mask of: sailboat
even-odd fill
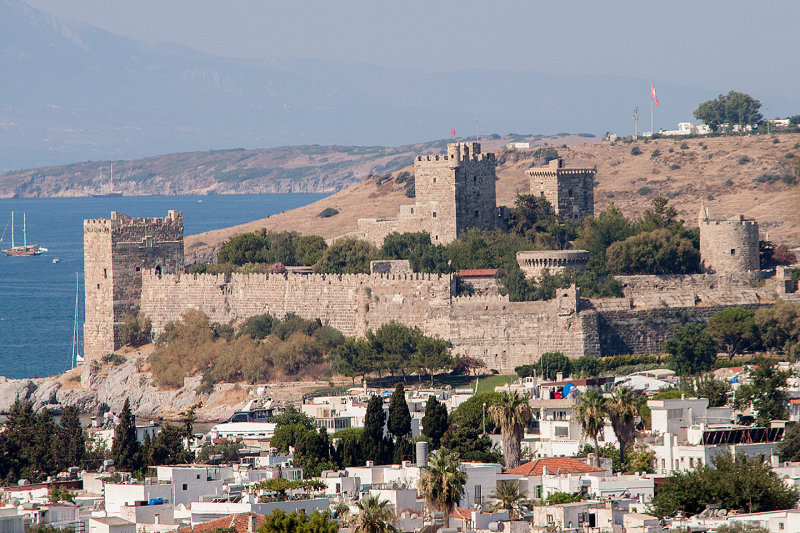
[[[84,363],[84,358],[80,353],[80,343],[79,320],[79,275],[76,271],[76,292],[74,314],[74,324],[71,362],[73,370],[78,365]]]
[[[15,242],[14,213],[12,210],[11,219],[12,239],[11,248],[2,250],[2,252],[8,256],[13,256],[22,257],[39,255],[42,253],[47,251],[47,249],[42,247],[37,244],[27,245],[26,215],[23,213],[23,228],[24,242],[23,246],[17,246]],[[0,238],[0,242],[2,242],[2,238]]]
[[[103,193],[103,182],[102,167],[100,167],[100,194],[92,194],[89,196],[98,198],[109,197],[119,197],[123,196],[123,192],[114,192],[113,177],[113,164],[111,164],[110,173],[110,192],[106,193]]]

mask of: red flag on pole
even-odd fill
[[[659,102],[657,98],[656,93],[653,82],[651,80],[651,96],[653,99],[656,106],[660,105],[659,104]]]
[[[451,129],[451,134],[454,138],[455,134],[455,130],[453,129]]]

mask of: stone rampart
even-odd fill
[[[733,272],[713,274],[658,275],[615,275],[614,278],[621,283],[623,292],[626,297],[669,291],[688,291],[709,290],[723,288],[748,287],[752,281],[760,280],[760,272]]]
[[[141,309],[152,321],[155,335],[159,333],[167,322],[176,319],[188,309],[199,309],[205,312],[211,320],[225,323],[260,314],[270,314],[281,318],[291,311],[307,319],[318,318],[348,335],[363,335],[366,331],[393,320],[410,324],[419,324],[430,334],[442,334],[441,315],[436,309],[446,309],[450,301],[452,276],[416,273],[401,275],[388,274],[356,275],[315,274],[307,275],[283,274],[234,274],[230,276],[205,274],[161,275],[149,270],[142,277]]]
[[[546,250],[542,251],[521,251],[517,252],[516,257],[517,262],[527,278],[532,279],[540,279],[546,269],[550,275],[557,274],[569,269],[573,269],[583,271],[588,263],[589,257],[589,252],[584,250]]]

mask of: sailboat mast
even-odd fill
[[[114,189],[113,184],[113,163],[111,163],[110,170],[110,193],[113,193]]]
[[[27,242],[26,223],[26,213],[23,213],[23,225],[24,241],[24,245],[27,249]]]
[[[14,212],[12,211],[11,221],[12,231],[12,251],[15,247],[15,242],[14,223]]]
[[[75,299],[74,322],[73,338],[72,355],[72,369],[77,365],[78,335],[78,319],[79,279],[79,275],[76,271],[76,295]]]

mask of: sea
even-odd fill
[[[18,245],[23,243],[23,213],[27,228],[27,242],[47,248],[47,252],[35,257],[10,257],[0,254],[0,375],[9,378],[35,378],[61,373],[72,368],[72,355],[76,291],[78,296],[78,316],[81,344],[84,312],[83,293],[83,219],[108,218],[112,210],[136,217],[164,217],[170,209],[183,212],[185,236],[236,225],[309,204],[323,198],[326,194],[264,194],[260,195],[149,196],[84,198],[0,199],[0,232],[5,232],[0,248],[5,249],[11,246],[11,212],[15,218],[15,238]]]

